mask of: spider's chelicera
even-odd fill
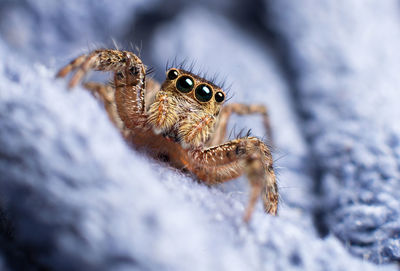
[[[257,199],[261,197],[266,212],[275,215],[277,211],[279,195],[274,172],[272,158],[269,148],[259,138],[247,136],[226,142],[227,121],[232,113],[243,115],[256,113],[261,114],[269,137],[271,133],[266,107],[262,105],[224,104],[226,95],[220,87],[209,81],[184,69],[172,68],[167,71],[165,80],[161,85],[152,79],[146,77],[146,67],[138,57],[131,52],[118,50],[102,49],[78,57],[59,71],[57,77],[63,77],[75,70],[68,87],[75,87],[90,70],[109,71],[114,73],[113,85],[88,82],[83,85],[102,101],[111,120],[121,132],[125,139],[136,149],[185,172],[191,172],[200,180],[209,185],[223,183],[246,173],[251,187],[250,198],[244,216],[245,221],[249,221]]]

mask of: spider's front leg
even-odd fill
[[[131,52],[126,51],[103,49],[93,51],[88,55],[79,56],[63,68],[57,73],[57,77],[63,77],[74,70],[75,72],[69,83],[69,87],[73,87],[77,85],[90,70],[105,71],[110,71],[114,72],[115,101],[118,114],[126,127],[131,128],[144,125],[146,120],[145,111],[145,82],[146,68],[140,59],[136,55]],[[101,95],[101,91],[96,91]]]
[[[110,120],[111,120],[114,125],[122,132],[124,131],[124,125],[121,120],[118,114],[116,106],[114,92],[115,94],[115,89],[110,85],[106,85],[101,83],[93,82],[88,82],[83,84],[83,86],[91,92],[95,98],[99,99],[103,104],[104,108],[105,108]]]
[[[200,149],[189,151],[189,157],[186,167],[195,174],[203,181],[209,184],[215,184],[225,182],[244,174],[246,174],[251,186],[250,197],[243,219],[247,222],[250,218],[258,198],[262,197],[265,211],[276,216],[279,196],[273,166],[273,162],[271,154],[267,146],[260,140],[254,137],[246,137],[234,140],[221,145],[200,150]]]

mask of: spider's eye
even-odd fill
[[[176,83],[176,87],[179,91],[184,93],[188,93],[193,89],[194,83],[193,79],[187,76],[183,76],[179,78]]]
[[[179,75],[177,70],[170,70],[167,75],[167,76],[169,80],[173,80],[177,78],[178,76]]]
[[[220,103],[224,101],[225,97],[224,93],[222,92],[216,92],[215,94],[215,98],[216,102]]]
[[[195,91],[195,97],[196,97],[198,101],[202,102],[206,102],[210,100],[212,98],[213,94],[212,90],[209,86],[205,85],[202,84],[197,87]]]

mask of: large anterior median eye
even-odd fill
[[[183,76],[179,78],[176,83],[176,87],[179,91],[184,93],[188,93],[193,89],[194,83],[193,79],[188,76]]]
[[[198,101],[203,102],[207,102],[211,99],[213,95],[213,91],[212,90],[209,86],[202,84],[198,86],[195,91],[195,97],[196,97]]]

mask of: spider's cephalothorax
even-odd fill
[[[274,172],[272,158],[269,148],[258,138],[246,136],[226,142],[227,121],[232,113],[243,115],[256,113],[261,114],[269,137],[271,140],[271,131],[266,107],[262,105],[224,104],[226,94],[220,87],[192,73],[182,69],[172,68],[166,72],[166,81],[161,85],[146,76],[146,68],[136,55],[127,51],[103,49],[80,56],[59,71],[57,77],[63,77],[72,71],[76,70],[69,84],[70,88],[76,86],[89,70],[110,71],[114,73],[114,81],[112,85],[89,82],[83,85],[102,101],[112,122],[117,126],[126,140],[136,149],[144,152],[158,160],[163,161],[180,170],[193,173],[200,180],[210,185],[226,182],[245,173],[251,186],[250,197],[244,216],[245,221],[249,221],[257,200],[261,197],[266,212],[275,215],[277,211],[279,195]]]
[[[173,68],[167,71],[166,79],[157,94],[154,102],[152,103],[148,112],[148,122],[156,134],[160,133],[173,139],[181,144],[184,148],[197,147],[202,146],[209,138],[214,128],[215,123],[225,98],[224,92],[216,85],[185,70]]]

